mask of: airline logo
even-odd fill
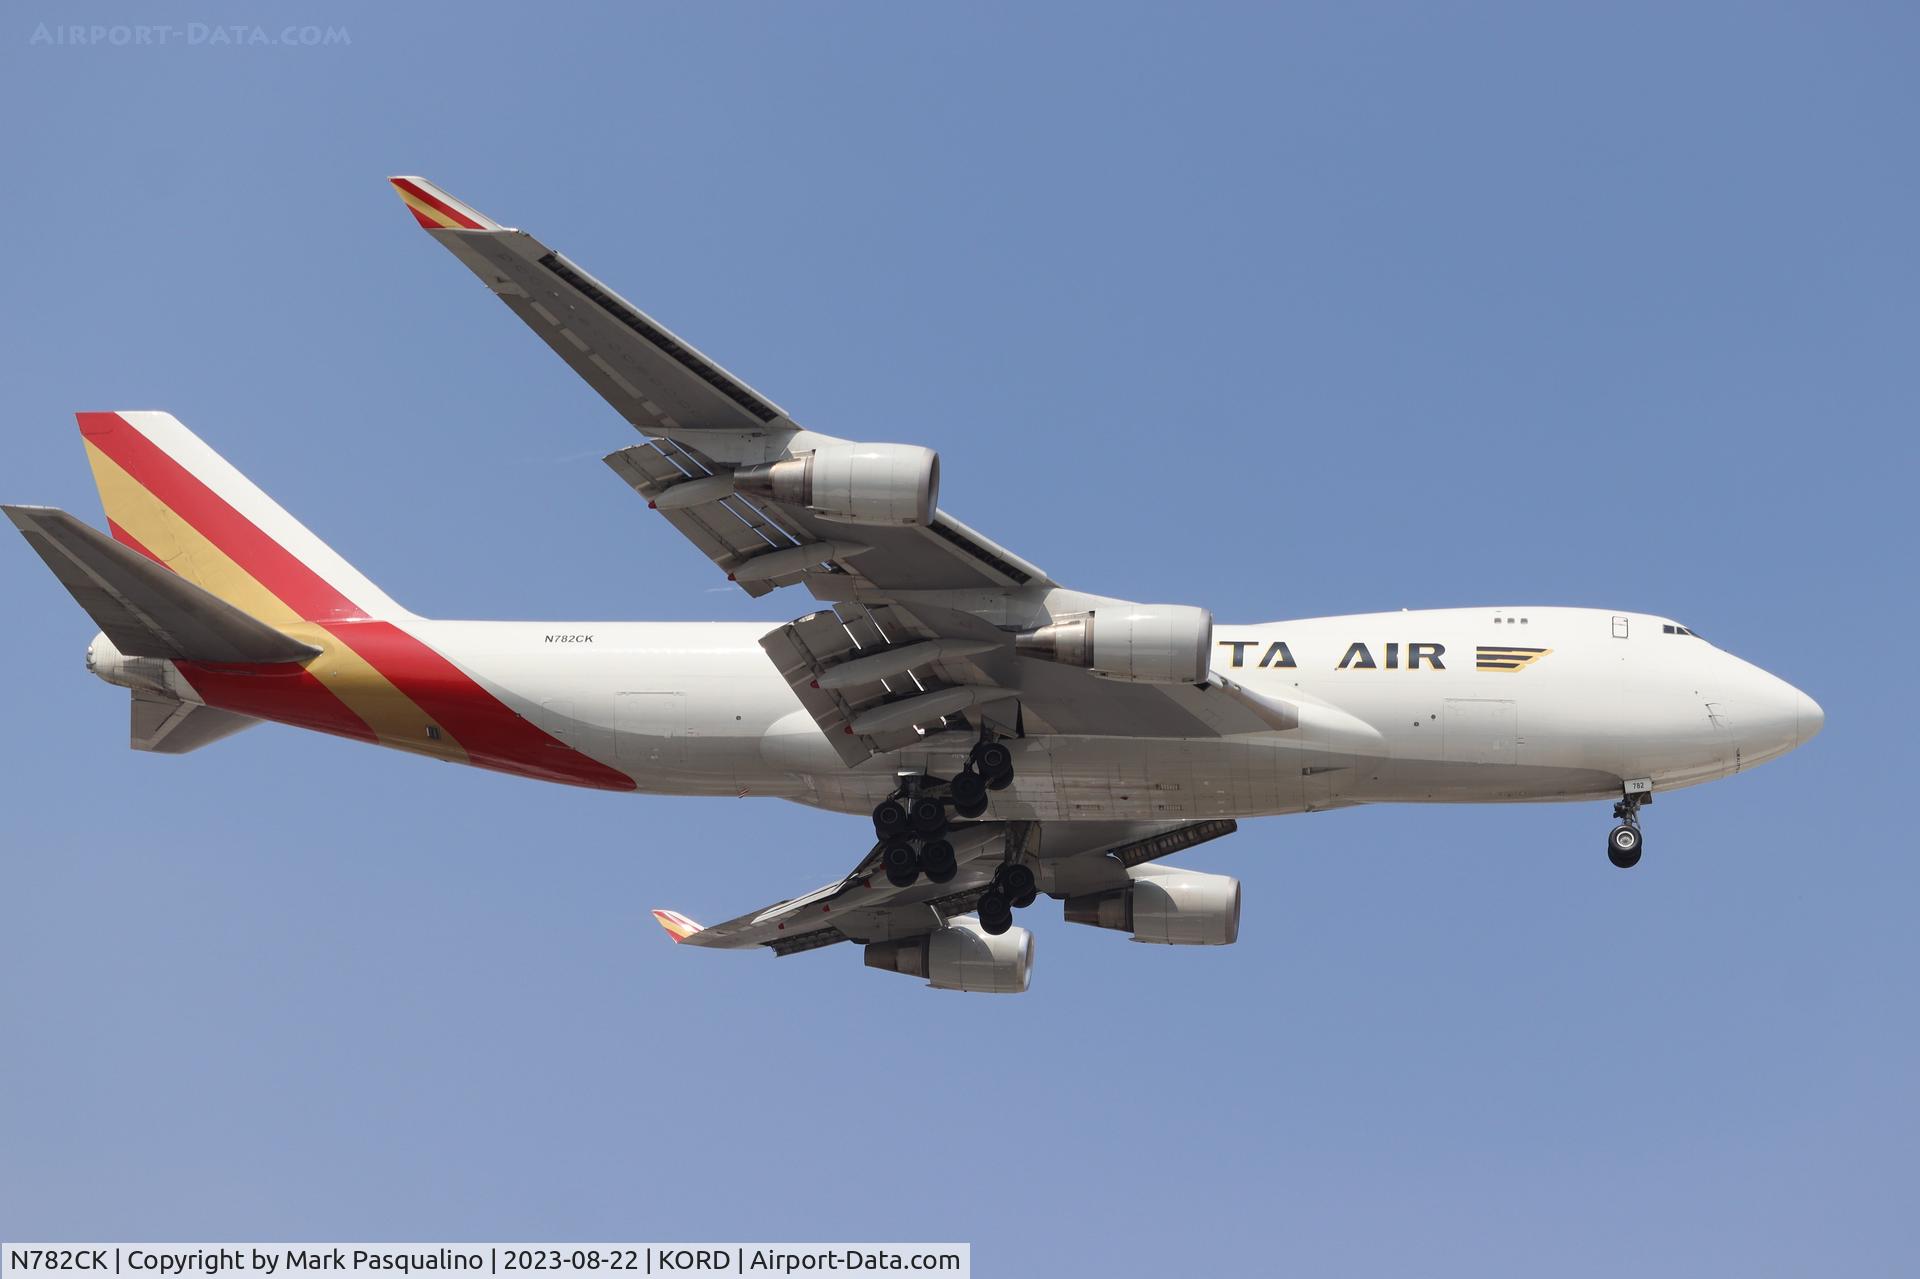
[[[1521,671],[1554,651],[1550,648],[1482,645],[1476,647],[1476,671]]]
[[[1446,644],[1434,642],[1410,642],[1390,641],[1378,646],[1378,658],[1374,645],[1364,641],[1356,641],[1347,645],[1334,670],[1445,670]],[[1283,640],[1234,639],[1216,641],[1216,647],[1230,650],[1230,667],[1241,668],[1250,664],[1251,653],[1259,651],[1258,668],[1293,669],[1299,665],[1288,643]]]

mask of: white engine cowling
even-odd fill
[[[1236,877],[1166,868],[1138,868],[1133,883],[1127,887],[1067,899],[1063,907],[1066,921],[1130,932],[1134,941],[1173,945],[1229,945],[1237,940],[1242,889]]]
[[[946,927],[916,938],[868,944],[865,949],[866,966],[923,978],[930,987],[984,993],[1024,993],[1029,986],[1034,942],[1030,931],[1017,926],[1000,935],[988,934],[973,918],[958,918]]]
[[[828,445],[803,456],[742,468],[733,474],[734,490],[805,508],[824,519],[853,524],[924,525],[930,522],[937,507],[939,476],[938,454],[922,446],[891,444]]]
[[[1123,604],[1065,617],[1016,638],[1016,650],[1023,655],[1085,668],[1108,678],[1143,682],[1200,684],[1207,680],[1211,657],[1213,620],[1208,609],[1182,605]]]

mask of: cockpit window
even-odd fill
[[[1699,638],[1696,634],[1688,628],[1672,624],[1663,624],[1663,633],[1694,637]]]

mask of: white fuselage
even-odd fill
[[[1532,607],[1407,611],[1215,628],[1214,672],[1254,692],[1304,708],[1298,728],[1225,737],[1032,736],[1016,742],[1016,782],[992,799],[996,818],[1150,820],[1274,814],[1373,802],[1500,802],[1617,798],[1625,782],[1646,780],[1658,791],[1716,779],[1777,757],[1818,732],[1822,712],[1800,691],[1659,617],[1584,609]],[[758,645],[770,627],[756,623],[420,622],[416,633],[519,714],[571,747],[630,776],[643,793],[777,796],[838,811],[865,812],[894,789],[900,769],[952,774],[972,742],[960,734],[938,736],[851,769],[844,765]]]

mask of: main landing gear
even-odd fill
[[[922,873],[935,885],[951,881],[957,872],[955,849],[944,836],[949,826],[948,806],[960,819],[976,819],[986,811],[989,791],[1005,789],[1014,779],[1012,752],[1002,743],[986,739],[973,748],[964,769],[943,787],[927,778],[909,778],[898,791],[873,809],[874,832],[882,844],[881,863],[889,882],[900,889],[911,886]],[[1012,919],[1008,911],[1008,925],[988,931],[1004,932]],[[1029,889],[1033,875],[1026,871]]]
[[[996,935],[1004,933],[1013,925],[1013,910],[1031,905],[1037,899],[1037,882],[1032,868],[1022,863],[1006,863],[998,869],[991,884],[981,895],[976,905],[976,913],[985,932]]]
[[[1638,809],[1653,799],[1650,791],[1627,793],[1614,807],[1614,816],[1620,822],[1608,834],[1608,858],[1614,866],[1623,869],[1630,869],[1639,862],[1642,854],[1643,840],[1638,817]]]

